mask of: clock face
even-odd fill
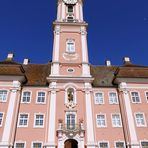
[[[77,0],[62,0],[65,2],[63,3],[70,4],[76,4],[77,2]]]

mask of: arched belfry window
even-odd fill
[[[72,39],[68,39],[66,43],[66,52],[70,53],[74,53],[75,51],[75,41]]]
[[[72,87],[68,87],[65,91],[65,103],[67,104],[68,103],[72,103],[76,104],[76,89]]]

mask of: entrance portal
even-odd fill
[[[66,140],[64,144],[64,148],[78,148],[78,142],[76,140],[70,139],[68,140]]]

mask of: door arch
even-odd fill
[[[66,140],[64,144],[64,148],[78,148],[78,142],[76,140],[72,139],[67,139],[69,140]]]

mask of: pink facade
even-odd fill
[[[42,147],[47,148],[125,148],[148,148],[148,67],[141,66],[132,64],[129,58],[125,56],[123,66],[112,66],[109,60],[105,66],[99,66],[90,65],[88,60],[87,37],[87,24],[83,19],[83,13],[82,9],[83,5],[83,0],[58,0],[57,5],[57,20],[53,23],[54,29],[54,37],[52,62],[47,64],[30,64],[26,58],[22,65],[13,61],[13,55],[11,52],[5,61],[0,61],[0,148],[38,148]]]

